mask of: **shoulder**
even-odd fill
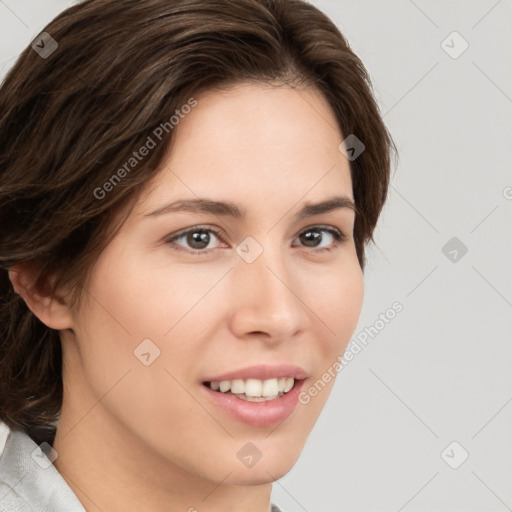
[[[86,512],[76,496],[41,448],[24,432],[17,430],[12,430],[4,423],[0,421],[0,512],[41,512],[48,509],[54,512]]]
[[[33,510],[29,503],[18,493],[20,489],[19,483],[14,480],[18,477],[15,469],[16,461],[13,456],[11,445],[12,432],[6,424],[0,421],[0,512],[32,512]]]

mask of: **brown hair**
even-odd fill
[[[8,276],[8,268],[21,261],[34,266],[38,272],[36,287],[46,287],[48,275],[57,279],[48,290],[50,294],[63,284],[71,284],[73,308],[78,304],[96,258],[122,224],[112,221],[133,205],[142,186],[154,175],[171,142],[173,130],[165,131],[155,149],[98,199],[98,191],[129,159],[135,150],[145,144],[153,131],[201,91],[251,81],[312,85],[322,92],[332,108],[344,136],[355,134],[365,145],[364,153],[350,163],[354,198],[357,209],[353,236],[361,269],[365,270],[365,244],[373,241],[373,232],[386,198],[390,176],[391,157],[397,150],[380,116],[369,77],[363,65],[332,21],[315,7],[301,0],[86,0],[62,12],[43,29],[58,43],[57,49],[47,36],[38,37],[38,49],[55,50],[46,57],[29,45],[4,79],[0,92],[0,323],[0,419],[13,429],[23,430],[36,442],[52,442],[62,403],[62,356],[59,332],[44,325],[14,291]]]

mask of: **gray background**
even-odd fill
[[[404,310],[395,316],[340,373],[333,392],[294,469],[274,485],[273,500],[287,512],[440,511],[512,511],[512,339],[511,225],[512,211],[512,65],[512,1],[342,0],[317,0],[312,2],[333,19],[368,68],[382,112],[399,150],[400,158],[376,235],[376,247],[369,247],[364,308],[354,338],[370,326],[398,300]],[[0,74],[2,78],[17,56],[55,15],[73,3],[67,0],[0,0]],[[457,465],[464,449],[470,457],[455,470],[447,464]],[[450,34],[456,30],[470,46],[459,56],[464,41]],[[455,236],[459,245],[442,248]],[[456,445],[441,453],[455,440]]]

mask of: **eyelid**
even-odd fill
[[[327,224],[321,224],[315,223],[317,224],[312,224],[301,229],[298,234],[299,235],[310,229],[316,228],[319,230],[326,230],[332,232],[332,231],[338,233],[345,239],[347,238],[344,231],[340,228]]]

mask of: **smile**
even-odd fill
[[[254,379],[236,379],[231,381],[227,380],[221,381],[213,381],[205,383],[214,391],[224,393],[228,393],[240,399],[252,402],[272,401],[278,398],[289,392],[294,387],[295,379],[290,377],[286,377],[276,378],[278,377],[264,380]]]

